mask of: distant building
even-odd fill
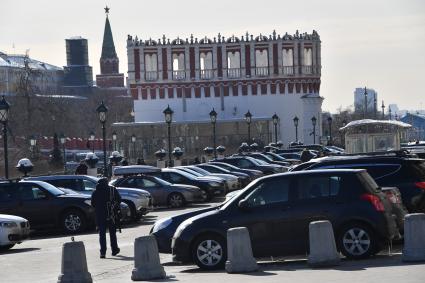
[[[354,100],[355,112],[362,113],[364,113],[365,107],[365,103],[367,106],[366,110],[368,118],[371,118],[379,111],[378,106],[378,101],[377,92],[373,89],[366,89],[367,97],[365,94],[365,88],[356,88],[354,92]]]
[[[66,48],[67,66],[64,67],[64,87],[70,87],[74,88],[76,87],[87,88],[93,86],[93,79],[92,68],[89,64],[88,53],[88,40],[78,36],[66,39]]]
[[[64,76],[64,72],[62,68],[43,62],[31,58],[27,55],[13,55],[0,52],[0,94],[5,95],[13,95],[19,92],[21,78],[22,78],[28,74],[30,74],[31,79],[29,87],[32,93],[56,93],[62,85]]]
[[[425,140],[425,115],[421,114],[414,114],[407,112],[404,116],[400,118],[401,121],[409,124],[413,127],[409,129],[407,134],[410,141],[419,140]]]
[[[271,118],[275,112],[280,117],[277,138],[287,144],[295,139],[296,132],[293,120],[296,115],[299,119],[298,130],[298,140],[307,143],[319,142],[321,138],[321,107],[323,99],[320,95],[321,61],[321,38],[315,30],[311,33],[279,34],[274,31],[272,34],[255,36],[248,33],[240,37],[232,36],[226,38],[220,34],[213,38],[202,37],[198,39],[192,36],[187,39],[168,39],[164,36],[158,40],[141,40],[136,37],[128,36],[127,44],[128,64],[128,86],[134,99],[135,122],[158,122],[158,126],[164,124],[163,110],[169,105],[174,112],[173,119],[179,123],[205,123],[209,125],[209,112],[214,108],[218,114],[217,123],[234,121],[239,123],[242,130],[246,131],[245,113],[249,110],[253,120],[262,119],[268,121],[268,128],[273,129]],[[316,116],[317,124],[313,127],[311,118]],[[210,128],[206,128],[205,133],[209,135]],[[260,130],[268,131],[267,127]]]
[[[119,59],[116,53],[110,24],[108,15],[109,13],[109,9],[107,6],[105,9],[106,15],[106,19],[103,39],[102,52],[100,60],[100,66],[101,74],[96,75],[96,83],[97,87],[102,88],[124,88],[124,74],[119,72]]]

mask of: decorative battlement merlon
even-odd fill
[[[138,46],[146,46],[169,45],[187,45],[210,44],[238,43],[243,42],[259,42],[282,41],[295,41],[299,40],[320,41],[320,36],[315,30],[310,34],[306,32],[300,34],[298,30],[292,36],[287,33],[280,35],[282,34],[277,34],[275,30],[271,34],[267,36],[260,34],[257,37],[247,31],[246,34],[239,37],[233,35],[226,39],[221,33],[211,39],[206,36],[198,40],[198,38],[193,36],[193,34],[188,38],[182,39],[178,37],[176,39],[172,40],[164,35],[157,40],[150,38],[147,40],[143,40],[137,36],[134,37],[128,34],[127,41],[127,47]]]

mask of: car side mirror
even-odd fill
[[[248,210],[249,208],[249,204],[247,199],[243,199],[239,201],[238,206],[240,209],[244,210]]]

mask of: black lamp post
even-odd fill
[[[389,120],[392,120],[392,111],[390,106],[388,111],[389,113]]]
[[[316,142],[316,126],[317,120],[315,116],[314,115],[311,119],[313,127],[313,133],[312,131],[313,139],[313,144],[317,143]]]
[[[107,165],[106,146],[106,131],[105,124],[107,116],[106,115],[108,108],[105,106],[103,100],[99,106],[98,106],[96,110],[99,116],[99,119],[102,125],[102,129],[103,147],[103,154],[104,168],[103,173],[104,176],[108,176]]]
[[[213,128],[213,142],[214,154],[214,158],[217,159],[216,139],[216,129],[217,113],[213,108],[211,112],[209,113],[211,121]]]
[[[368,95],[366,87],[364,89],[364,119],[366,119],[367,115],[367,105]]]
[[[113,150],[116,151],[117,149],[116,145],[117,141],[117,135],[115,131],[112,133],[113,146]]]
[[[66,172],[66,157],[65,148],[66,138],[64,134],[62,133],[60,136],[60,143],[62,144],[63,154],[64,171],[65,174]]]
[[[329,128],[329,140],[328,145],[332,145],[333,141],[332,143],[332,118],[330,115],[327,119],[328,124]]]
[[[92,133],[91,131],[89,135],[89,139],[91,142],[92,151],[94,154],[94,149],[95,151],[94,146],[95,134],[92,130]]]
[[[345,148],[345,141],[344,132],[341,131],[341,143],[344,148]],[[343,120],[342,123],[342,127],[345,127],[347,123],[346,120]]]
[[[134,133],[131,137],[131,142],[133,145],[133,150],[134,160],[136,163],[137,158],[136,149],[136,141],[137,139]]]
[[[30,143],[31,157],[34,158],[35,156],[35,150],[37,142],[37,141],[34,135],[30,136]]]
[[[166,109],[163,112],[163,113],[165,117],[165,122],[167,123],[168,131],[168,152],[169,162],[168,167],[171,167],[171,161],[172,163],[171,154],[171,127],[173,111],[172,110],[168,105]]]
[[[0,121],[3,125],[3,133],[4,153],[5,173],[5,178],[7,179],[9,178],[8,161],[8,155],[7,134],[7,124],[9,117],[9,112],[10,106],[8,102],[6,101],[4,96],[3,95],[0,101]]]
[[[251,129],[252,115],[249,110],[248,111],[245,115],[245,119],[248,125],[248,142],[252,141],[251,140]]]
[[[298,127],[299,119],[296,115],[293,119],[294,124],[295,128],[295,137],[296,137],[295,141],[298,142]]]
[[[272,117],[274,127],[275,143],[276,145],[277,143],[277,139],[278,141],[277,134],[277,126],[279,122],[279,118],[277,114],[275,113]]]

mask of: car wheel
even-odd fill
[[[85,217],[82,212],[72,209],[73,210],[68,210],[63,213],[61,220],[62,226],[64,230],[67,234],[73,234],[82,232],[85,229],[86,223]]]
[[[140,220],[141,219],[141,215],[138,214],[136,210],[135,206],[132,202],[127,200],[123,200],[123,202],[127,204],[130,210],[130,217],[133,222],[136,222]]]
[[[356,223],[354,223],[345,226],[341,231],[338,238],[338,245],[340,250],[347,258],[356,259],[360,259],[369,257],[377,252],[377,244],[376,237],[373,231],[368,227],[364,225]]]
[[[5,251],[10,249],[16,245],[14,244],[10,244],[6,245],[0,246],[0,251]]]
[[[169,206],[173,208],[177,208],[182,207],[185,205],[185,199],[183,195],[179,193],[171,193],[168,198],[168,202],[167,200],[168,206]]]
[[[192,254],[194,261],[201,269],[210,270],[222,269],[224,267],[227,256],[227,249],[225,240],[221,237],[217,235],[212,234],[208,234],[200,237],[195,241],[192,250]]]

